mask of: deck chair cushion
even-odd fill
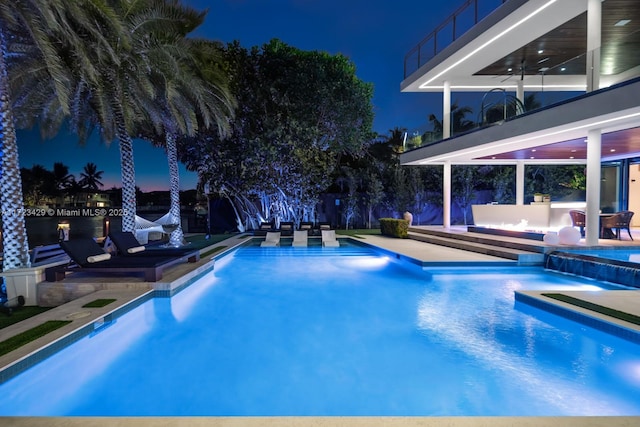
[[[93,255],[87,257],[87,262],[90,263],[95,263],[108,260],[111,258],[111,254],[107,253],[103,253],[105,254]]]

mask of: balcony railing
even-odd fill
[[[509,0],[467,0],[451,15],[444,21],[431,33],[426,37],[405,55],[404,66],[404,77],[405,79],[467,31],[503,4]]]

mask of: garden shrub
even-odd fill
[[[387,236],[401,238],[408,238],[409,221],[404,219],[386,218],[382,218],[379,220],[380,224],[381,234]]]

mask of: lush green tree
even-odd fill
[[[55,162],[53,166],[52,175],[53,181],[53,185],[57,193],[56,195],[64,195],[67,191],[73,184],[75,177],[69,173],[69,167],[60,162]]]
[[[55,190],[52,172],[46,169],[44,166],[35,164],[30,169],[24,168],[21,169],[21,175],[23,186],[23,193],[26,206],[34,207],[43,205],[47,199],[55,193]]]
[[[466,226],[470,206],[477,197],[477,191],[476,187],[479,174],[477,166],[463,165],[452,168],[452,195],[453,201],[457,204],[461,211],[463,216],[463,222]]]
[[[550,194],[553,199],[560,199],[569,195],[575,190],[585,190],[586,178],[583,165],[527,165],[525,168],[525,184],[526,194],[532,197],[534,193]]]
[[[231,200],[238,214],[239,227],[253,226],[267,218],[280,218],[290,220],[313,219],[319,194],[328,187],[341,155],[360,153],[371,139],[372,111],[372,86],[357,79],[354,65],[344,56],[314,51],[301,51],[276,39],[261,47],[243,48],[237,42],[227,45],[224,54],[231,78],[230,88],[238,103],[235,119],[231,123],[231,136],[223,138],[211,133],[185,140],[182,146],[183,158],[189,169],[194,170],[218,192]]]

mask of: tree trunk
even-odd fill
[[[5,59],[5,49],[4,36],[0,30],[0,193],[0,206],[2,211],[3,271],[30,266],[29,249],[24,217],[24,207],[22,191],[22,183],[18,158],[17,140],[14,121],[9,92],[8,75]]]
[[[122,231],[129,232],[134,232],[137,201],[136,200],[135,177],[135,171],[133,153],[133,146],[131,138],[123,127],[119,125],[118,140],[119,138],[121,165],[122,189],[122,206],[123,210],[122,223]]]
[[[179,189],[179,174],[177,148],[176,141],[174,135],[167,133],[166,136],[166,145],[168,162],[170,177],[170,212],[173,224],[178,224],[178,226],[170,235],[169,245],[177,247],[184,245],[184,238],[183,231],[181,227],[180,202]]]

